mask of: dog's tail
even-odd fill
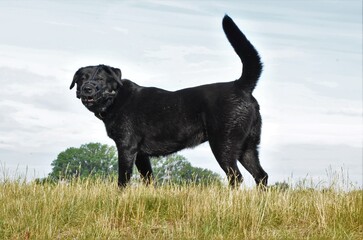
[[[253,91],[261,74],[262,70],[262,64],[258,52],[228,15],[225,15],[222,22],[223,28],[227,38],[237,54],[240,58],[243,65],[242,74],[240,78],[236,82],[238,87],[249,92]]]

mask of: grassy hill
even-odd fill
[[[285,190],[270,189],[264,192],[254,189],[231,190],[224,186],[169,186],[157,187],[132,186],[120,191],[114,182],[90,181],[77,181],[65,184],[47,184],[25,183],[21,181],[0,181],[0,239],[363,239],[363,215],[362,204],[363,190],[357,190],[349,192],[331,189],[317,190],[302,187]]]

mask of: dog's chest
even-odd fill
[[[126,119],[116,119],[112,120],[109,120],[104,122],[106,129],[107,135],[112,139],[116,141],[117,140],[122,140],[130,138],[130,136],[134,135],[133,132],[133,128],[131,122]]]

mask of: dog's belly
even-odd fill
[[[140,144],[140,151],[150,156],[162,156],[170,154],[186,148],[194,147],[206,141],[207,141],[207,135],[205,130],[203,126],[197,126],[184,126],[178,129],[174,128],[169,128],[164,126],[162,129],[156,129],[149,134],[145,135]]]

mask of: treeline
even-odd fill
[[[118,168],[117,149],[113,146],[109,146],[105,144],[97,143],[82,144],[79,148],[72,147],[65,150],[58,154],[57,158],[51,163],[52,171],[46,178],[40,179],[36,179],[36,182],[41,183],[48,182],[69,181],[73,179],[86,179],[93,178],[116,179]],[[151,162],[156,184],[176,184],[180,185],[185,184],[207,184],[214,183],[221,184],[222,180],[220,175],[210,170],[192,166],[190,162],[183,156],[177,154],[173,154],[166,157],[151,158]],[[135,166],[133,177],[133,181],[138,181],[140,178]]]

